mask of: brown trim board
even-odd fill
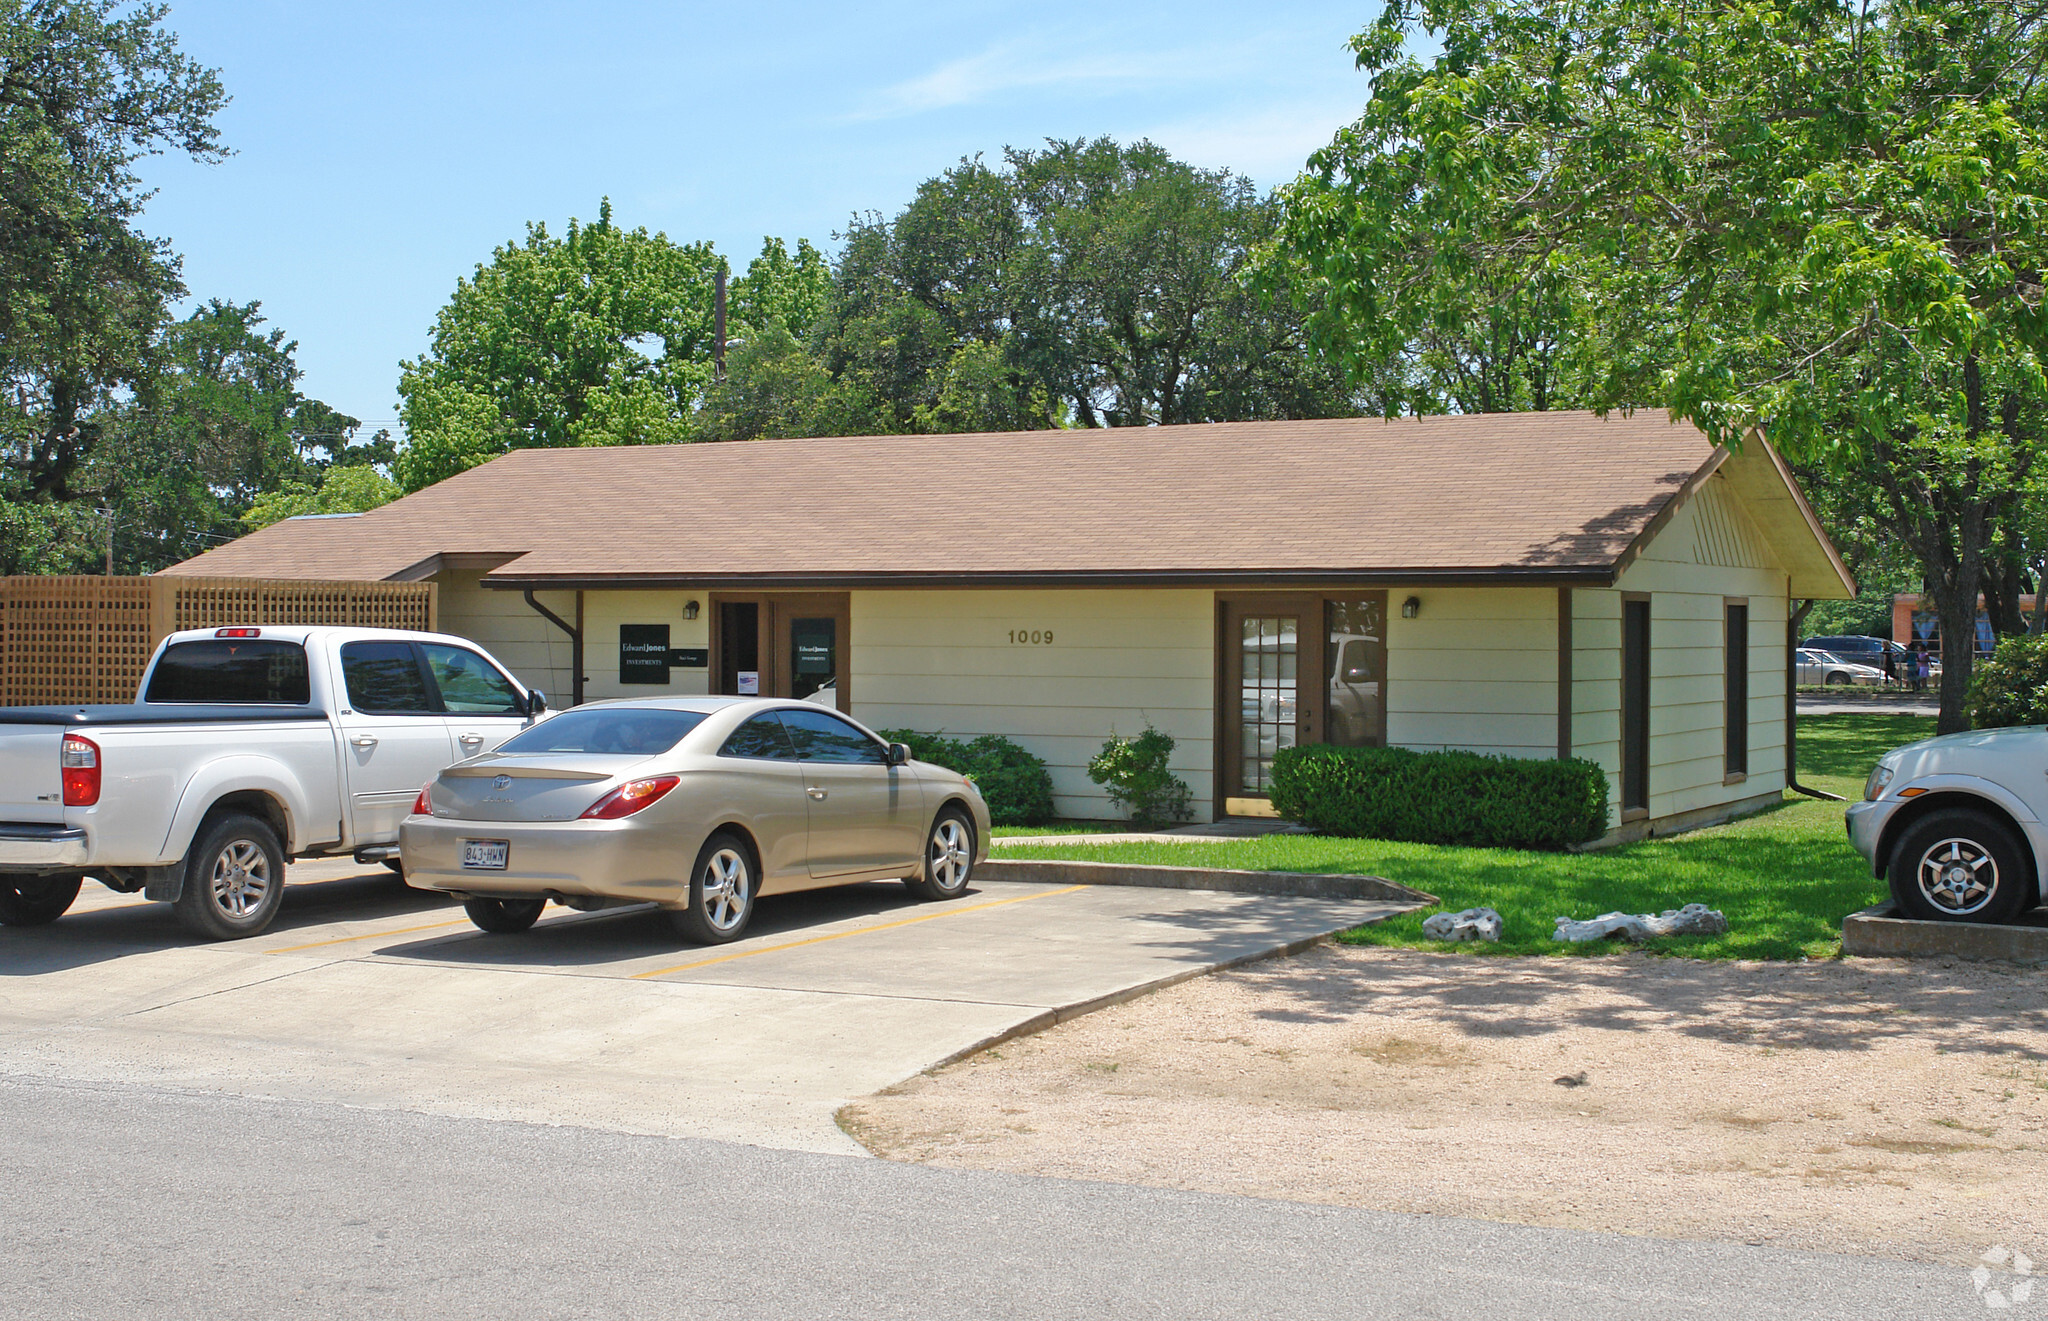
[[[1571,587],[1558,587],[1557,592],[1558,626],[1557,645],[1557,756],[1561,761],[1572,756],[1573,697],[1573,593]]]
[[[487,575],[481,580],[485,587],[508,590],[600,590],[681,589],[710,591],[843,590],[854,588],[992,588],[1190,586],[1245,590],[1299,585],[1304,590],[1390,587],[1425,583],[1450,586],[1550,585],[1611,586],[1618,571],[1602,566],[1511,567],[1487,570],[1443,569],[1186,570],[1019,573],[882,572],[733,574]]]

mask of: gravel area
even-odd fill
[[[1199,979],[1002,1046],[844,1109],[842,1127],[887,1159],[1619,1232],[1720,1239],[1966,1265],[2001,1243],[2048,1263],[2048,972],[1993,965],[1864,960],[1809,964],[1709,963],[1626,954],[1603,960],[1492,959],[1414,951],[1322,947],[1299,957]]]

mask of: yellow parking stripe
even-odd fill
[[[1060,889],[1012,897],[964,907],[949,907],[929,914],[751,950],[747,950],[632,975],[632,979],[647,979],[711,966],[758,955],[788,950],[910,925],[981,910],[1069,893],[1088,888],[1083,884]]]
[[[464,919],[391,930],[380,931],[356,936],[338,938],[266,951],[273,954],[300,951],[365,940],[372,940],[386,937],[454,926],[469,925],[468,919]]]

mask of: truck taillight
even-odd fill
[[[66,734],[62,740],[60,755],[63,801],[66,807],[84,807],[96,805],[100,795],[102,774],[98,747],[90,739],[74,734]]]
[[[261,630],[257,628],[237,627],[216,629],[214,636],[218,638],[234,638],[243,639],[260,637]]]

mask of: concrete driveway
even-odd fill
[[[916,904],[899,884],[866,885],[763,900],[748,939],[711,950],[681,942],[660,912],[643,907],[584,914],[553,908],[533,931],[514,937],[479,934],[445,897],[407,889],[386,871],[343,862],[296,865],[278,923],[260,938],[203,945],[183,934],[166,907],[89,885],[70,915],[46,929],[0,928],[0,1073],[113,1082],[738,1141],[806,1151],[859,1152],[833,1121],[835,1109],[985,1042],[1218,966],[1281,951],[1338,929],[1391,915],[1407,905],[1176,890],[986,882],[951,904]]]

